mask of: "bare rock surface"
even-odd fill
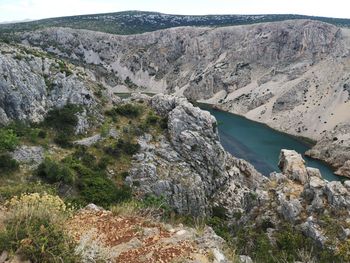
[[[16,150],[11,153],[13,159],[14,159],[20,163],[27,164],[36,167],[43,161],[44,157],[44,150],[42,147],[38,146],[31,146],[21,145],[23,146],[19,146]]]

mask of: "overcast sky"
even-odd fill
[[[0,0],[0,22],[7,21],[12,21],[28,19],[37,19],[62,16],[111,12],[130,10],[155,11],[173,14],[192,14],[194,15],[205,14],[303,14],[308,15],[350,18],[350,4],[349,0],[167,0],[68,0]]]

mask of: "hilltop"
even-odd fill
[[[24,31],[30,31],[52,27],[66,27],[78,29],[84,29],[122,35],[136,34],[164,29],[168,28],[185,26],[216,27],[261,23],[300,19],[310,19],[329,23],[343,27],[350,27],[350,19],[345,19],[288,14],[264,15],[265,14],[251,15],[177,15],[165,14],[154,12],[132,11],[121,12],[73,16],[52,18],[33,21],[16,23],[0,24],[0,33],[8,33]]]

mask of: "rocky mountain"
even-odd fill
[[[215,104],[218,108],[245,116],[254,120],[265,123],[274,128],[294,135],[306,137],[316,141],[326,136],[325,132],[334,131],[338,125],[346,125],[350,120],[346,113],[349,109],[349,52],[350,42],[348,29],[338,27],[321,22],[308,20],[292,20],[280,22],[217,28],[176,28],[129,36],[119,36],[83,30],[64,28],[51,28],[18,35],[24,44],[40,47],[47,51],[78,64],[87,64],[95,79],[101,82],[113,92],[128,92],[136,90],[155,93],[165,92]],[[345,152],[348,146],[345,140],[339,140],[338,144]],[[341,167],[330,162],[336,168]],[[320,155],[321,160],[328,160]]]
[[[255,15],[191,15],[177,15],[165,14],[154,12],[131,11],[113,13],[85,15],[77,16],[63,17],[44,19],[35,21],[0,24],[0,36],[3,34],[21,31],[30,31],[52,27],[66,27],[80,29],[85,29],[116,34],[136,34],[174,27],[187,26],[204,26],[217,27],[249,24],[266,22],[281,21],[295,19],[310,19],[329,23],[340,26],[346,27],[350,27],[350,19],[345,19],[297,15],[265,15],[261,14]]]
[[[217,28],[180,27],[136,35],[123,36],[68,28],[48,28],[31,32],[15,33],[21,43],[0,44],[0,240],[1,262],[19,256],[34,262],[88,262],[121,260],[132,262],[169,262],[174,259],[186,262],[253,262],[350,262],[350,180],[327,182],[317,169],[306,167],[301,155],[290,149],[282,149],[279,164],[281,172],[263,176],[250,164],[227,153],[220,143],[216,118],[196,107],[185,98],[213,103],[216,107],[239,114],[286,132],[317,140],[317,144],[307,154],[331,163],[341,175],[349,175],[349,66],[349,30],[321,22],[308,20],[289,20],[281,22]],[[128,98],[118,97],[116,93],[133,91],[160,93],[152,96],[135,92]]]

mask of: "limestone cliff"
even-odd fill
[[[163,92],[184,95],[189,98],[213,103],[221,109],[240,114],[257,121],[265,123],[279,130],[292,134],[306,137],[316,140],[323,138],[325,132],[333,130],[337,125],[350,122],[349,111],[349,49],[350,45],[349,30],[317,21],[301,20],[288,21],[221,28],[206,28],[184,27],[128,36],[121,36],[82,30],[77,30],[66,28],[50,28],[20,35],[23,42],[30,45],[37,46],[78,63],[87,63],[93,75],[113,91],[120,92],[139,90],[156,93]]]

